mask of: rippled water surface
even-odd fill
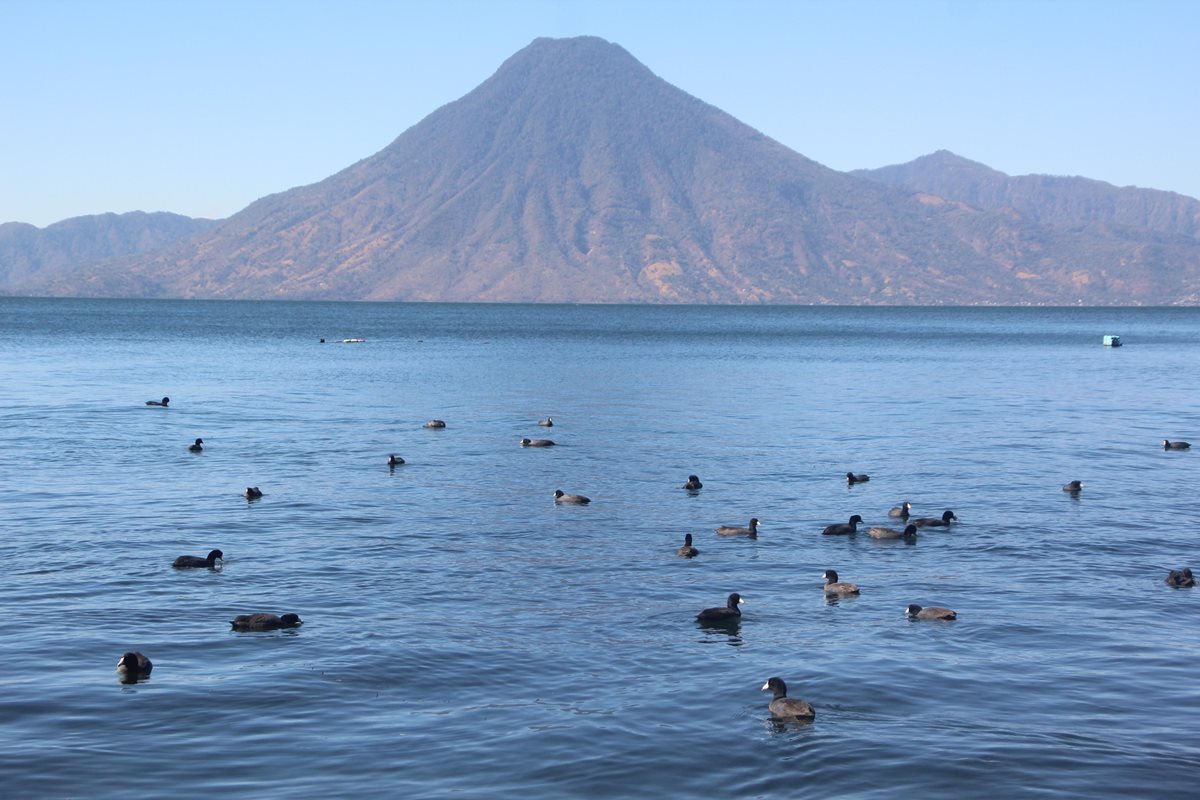
[[[1200,309],[909,309],[568,307],[0,299],[0,615],[0,781],[7,797],[852,797],[859,798],[1188,796],[1200,780],[1200,592],[1164,586],[1169,568],[1200,565]],[[956,511],[955,528],[925,531],[914,545],[819,533],[857,512],[872,526],[906,498],[919,516]],[[760,685],[776,674],[818,710],[813,725],[772,723]],[[255,611],[300,613],[303,627],[268,633],[234,633],[228,620]],[[739,627],[708,630],[693,618],[735,590],[747,598]],[[149,680],[124,686],[113,669],[125,650],[144,651],[156,664]],[[829,567],[862,587],[861,597],[826,602],[819,575]],[[908,602],[956,608],[953,623],[909,623],[902,614]],[[223,570],[172,570],[173,558],[224,550]],[[712,529],[754,517],[763,521],[759,540],[717,538]],[[592,496],[588,507],[555,506],[554,489]],[[691,561],[674,554],[689,531],[702,553]],[[557,448],[521,449],[520,437],[553,437]],[[1163,438],[1195,440],[1192,452],[1163,452]],[[693,471],[706,485],[694,496],[679,487]],[[845,471],[870,473],[870,483],[847,487]],[[1086,483],[1078,498],[1059,490],[1071,478]],[[1102,348],[1105,333],[1121,334],[1126,347]],[[252,503],[239,495],[250,484],[266,494]],[[169,394],[167,410],[142,404]],[[389,452],[409,462],[389,471]]]

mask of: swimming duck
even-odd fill
[[[551,417],[547,417],[546,419],[539,420],[537,424],[543,427],[553,427],[554,423]]]
[[[917,604],[911,604],[906,607],[905,613],[907,617],[911,619],[932,620],[955,620],[957,615],[955,611],[942,607],[923,607]]]
[[[815,711],[811,705],[802,699],[787,697],[787,688],[785,683],[780,677],[772,677],[762,686],[761,691],[772,691],[773,697],[768,706],[770,713],[777,718],[788,719],[811,720],[815,718]]]
[[[855,514],[849,518],[848,523],[832,524],[824,528],[823,535],[848,535],[855,534],[857,524],[862,522],[861,515]]]
[[[522,438],[519,443],[523,447],[548,447],[556,445],[553,440],[545,439],[536,439]]]
[[[693,546],[693,539],[692,534],[685,534],[684,544],[678,549],[677,554],[682,557],[690,558],[698,555],[700,551]]]
[[[165,396],[160,400],[155,400],[145,401],[145,405],[150,406],[156,406],[167,407],[169,406],[170,398]]]
[[[1184,568],[1177,570],[1172,570],[1164,582],[1170,586],[1180,588],[1191,588],[1195,586],[1196,582],[1190,568]]]
[[[215,564],[219,560],[223,562],[223,552],[219,549],[212,549],[207,557],[203,558],[189,555],[180,556],[174,561],[172,566],[176,568],[215,568]]]
[[[834,570],[830,569],[825,571],[822,576],[826,581],[824,588],[825,595],[838,595],[859,594],[860,592],[856,584],[838,581],[838,573]]]
[[[153,665],[150,659],[140,652],[125,652],[119,660],[116,667],[116,672],[123,673],[125,682],[136,682],[137,678],[147,676],[151,673]]]
[[[727,622],[739,620],[741,615],[739,605],[745,602],[738,593],[733,593],[728,596],[726,607],[709,608],[702,610],[695,619],[700,622]]]
[[[894,518],[901,518],[906,519],[909,517],[911,508],[911,502],[905,501],[899,506],[894,507],[888,511],[888,516]]]
[[[446,424],[443,420],[437,419],[432,419],[423,424],[425,428],[438,429],[445,428]]]
[[[915,525],[919,528],[924,527],[948,527],[952,521],[957,521],[957,518],[951,510],[946,510],[940,518],[919,518],[911,521]]]
[[[196,438],[193,444],[189,445],[188,449],[192,452],[202,452],[204,443],[202,438]]]
[[[917,527],[912,524],[908,524],[902,531],[885,527],[870,527],[867,531],[869,537],[877,539],[898,539],[902,538],[909,539],[915,538],[917,531]]]
[[[559,489],[555,491],[554,495],[556,503],[574,504],[585,505],[591,502],[590,498],[582,495],[568,494]]]
[[[265,631],[295,627],[304,624],[296,613],[286,613],[280,616],[269,613],[257,613],[248,615],[240,615],[230,622],[233,630],[248,631]]]
[[[1185,450],[1190,448],[1190,443],[1183,441],[1176,441],[1174,442],[1164,439],[1163,444],[1164,450]]]
[[[242,494],[248,500],[258,499],[263,496],[263,492],[257,487],[247,487]]]
[[[715,531],[718,535],[731,536],[744,535],[753,538],[757,538],[757,530],[759,522],[758,518],[751,518],[748,527],[743,527],[723,525],[716,528]]]
[[[387,463],[389,467],[393,467],[406,464],[404,459],[395,455],[396,454],[390,454],[389,458]]]
[[[1084,486],[1083,482],[1078,480],[1072,480],[1062,486],[1062,491],[1072,493],[1078,493]]]
[[[857,483],[870,481],[870,477],[865,474],[855,474],[851,472],[847,472],[846,475],[847,481],[849,485],[853,485]]]
[[[688,476],[688,480],[680,487],[690,491],[697,491],[702,488],[703,485],[698,477],[694,474]]]

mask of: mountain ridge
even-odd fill
[[[265,196],[198,235],[178,239],[157,251],[114,258],[23,285],[26,292],[107,296],[535,302],[1088,304],[1194,302],[1200,298],[1200,243],[1169,230],[1144,230],[1100,220],[1045,223],[1009,206],[982,207],[930,191],[917,191],[887,173],[869,175],[832,171],[662,80],[620,47],[594,37],[537,40],[512,56],[470,93],[437,109],[379,151],[316,183]]]
[[[1084,177],[1035,174],[1012,176],[945,150],[940,150],[905,163],[873,169],[853,170],[851,174],[866,177],[902,189],[933,194],[986,210],[1012,209],[1036,222],[1053,225],[1100,223],[1139,228],[1200,239],[1200,201],[1179,193],[1131,186],[1123,187]]]
[[[216,225],[216,221],[163,212],[134,211],[121,214],[107,213],[69,218],[41,228],[27,223],[11,222],[0,224],[0,290],[21,282],[65,276],[80,265],[117,257],[151,252],[179,239],[209,230]]]

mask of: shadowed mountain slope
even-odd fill
[[[120,215],[111,213],[71,218],[42,228],[16,222],[0,224],[0,288],[68,275],[82,265],[120,256],[128,256],[154,251],[180,239],[212,228],[216,224],[213,220],[195,219],[168,213],[132,212]]]
[[[1055,226],[1100,225],[1120,226],[1200,239],[1200,201],[1177,193],[1131,187],[1120,187],[1087,178],[1044,175],[1010,176],[981,164],[942,150],[907,163],[851,173],[909,191],[929,193],[983,210],[1012,210],[1035,222]]]

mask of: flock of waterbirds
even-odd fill
[[[866,534],[874,539],[903,539],[912,543],[922,528],[948,528],[959,520],[953,510],[947,509],[938,517],[911,517],[912,503],[905,501],[887,511],[888,517],[901,520],[903,529],[880,526],[868,526]],[[761,689],[773,693],[768,708],[774,718],[807,722],[815,720],[815,710],[807,701],[787,696],[787,685],[781,677],[770,677]],[[234,617],[230,624],[234,631],[269,631],[300,626],[303,622],[296,613],[275,614],[262,612]],[[701,626],[726,626],[739,624],[745,599],[735,592],[728,596],[725,606],[703,609],[695,618]],[[134,683],[148,676],[153,666],[151,660],[140,652],[125,652],[116,665],[124,683]],[[912,603],[905,608],[905,616],[911,620],[953,621],[958,614],[950,608]],[[179,569],[196,568],[218,569],[223,566],[224,552],[213,548],[206,557],[183,555],[174,560],[172,566]],[[836,570],[828,569],[822,575],[826,598],[860,595],[858,584],[841,581]],[[757,539],[760,519],[751,517],[747,526],[721,525],[715,529],[716,535]],[[856,535],[863,516],[853,513],[846,523],[833,523],[823,528],[822,535],[849,536]],[[1197,584],[1191,570],[1186,567],[1170,571],[1164,583],[1175,588],[1192,588]],[[557,489],[554,493],[555,504],[586,505],[592,501],[586,496]],[[693,545],[693,534],[687,533],[677,555],[684,558],[697,557],[701,551]],[[554,440],[522,438],[519,446],[541,448],[555,446]],[[1190,442],[1163,439],[1163,450],[1183,451],[1190,449]],[[681,487],[692,494],[704,488],[698,476],[691,474]],[[869,475],[850,471],[845,474],[848,486],[870,481]],[[1072,480],[1062,486],[1062,491],[1077,496],[1085,486],[1081,480]],[[242,494],[248,500],[259,500],[264,495],[259,487],[246,487]],[[426,429],[445,429],[446,421],[432,418],[423,424]],[[407,462],[400,457],[392,453],[386,462],[390,470]],[[160,400],[145,401],[147,406],[169,407],[170,398],[165,396]],[[203,451],[203,438],[196,438],[188,450],[198,454]],[[541,427],[554,427],[553,419],[549,417],[537,421]]]

